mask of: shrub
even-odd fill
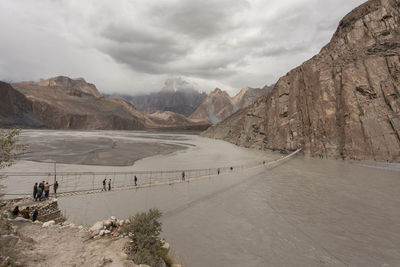
[[[137,264],[147,264],[154,267],[160,260],[160,253],[162,250],[162,244],[159,237],[161,230],[161,224],[158,220],[162,214],[158,209],[151,209],[147,212],[141,212],[129,218],[130,222],[122,226],[122,232],[128,234],[132,241],[126,246],[126,251],[130,259],[134,261]]]

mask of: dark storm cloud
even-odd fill
[[[237,25],[232,19],[235,14],[240,13],[244,9],[249,8],[249,2],[242,0],[223,0],[219,1],[211,0],[206,0],[204,1],[179,1],[172,6],[164,6],[155,8],[154,13],[159,14],[162,19],[164,20],[166,28],[192,37],[196,39],[207,38],[232,30]]]
[[[362,0],[293,0],[208,0],[202,1],[180,0],[146,1],[118,0],[113,1],[101,0],[76,1],[72,0],[44,0],[40,1],[20,0],[2,0],[0,4],[0,30],[4,34],[0,46],[1,55],[0,66],[0,79],[17,80],[36,79],[60,74],[86,77],[105,91],[130,92],[134,90],[156,89],[160,88],[167,77],[178,76],[194,79],[209,90],[213,87],[223,85],[226,89],[250,86],[256,87],[275,82],[280,76],[318,52],[330,39],[340,19],[353,8],[362,3]]]

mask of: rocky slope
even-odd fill
[[[3,126],[18,125],[22,127],[64,129],[119,129],[128,130],[143,129],[165,127],[177,127],[200,124],[203,122],[194,122],[187,120],[183,121],[178,119],[172,120],[174,114],[170,114],[168,119],[153,118],[147,114],[139,112],[132,104],[120,98],[104,98],[93,84],[86,83],[82,78],[74,79],[60,76],[37,82],[25,82],[9,84],[0,82],[0,118]]]
[[[267,94],[268,92],[272,90],[273,86],[266,86],[262,89],[258,88],[251,88],[249,87],[241,89],[241,91],[236,95],[232,98],[232,101],[237,108],[238,109],[242,109],[252,104],[260,97]]]
[[[272,88],[266,85],[263,89],[246,87],[242,89],[237,95],[231,98],[227,92],[217,88],[208,95],[190,117],[192,119],[207,121],[214,124],[219,122],[223,120],[231,115],[238,110],[246,107],[253,103],[258,98],[270,91]]]
[[[272,91],[249,107],[237,113],[206,131],[205,136],[223,139],[239,145],[261,149],[294,150],[303,146],[305,153],[315,156],[329,156],[346,159],[366,159],[400,161],[400,10],[400,0],[370,0],[357,8],[343,18],[330,42],[315,56],[280,79]]]
[[[216,123],[224,119],[235,112],[237,109],[228,93],[217,88],[210,93],[207,97],[193,113],[190,117],[191,119],[202,120],[207,120],[212,123]]]
[[[159,110],[162,111],[169,111],[188,116],[193,113],[193,112],[206,97],[206,93],[201,93],[197,87],[180,78],[168,79],[161,91],[154,93],[132,96],[123,96],[126,100],[130,102],[140,111],[148,113],[153,113]]]

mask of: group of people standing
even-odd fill
[[[36,201],[40,201],[43,199],[48,199],[49,197],[50,191],[50,187],[53,186],[53,188],[55,196],[56,197],[58,186],[59,186],[58,181],[54,181],[56,182],[54,184],[50,184],[47,182],[43,181],[38,184],[36,182],[33,188],[33,197],[35,200]]]

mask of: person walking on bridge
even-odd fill
[[[108,184],[108,190],[111,191],[111,179],[109,179]]]
[[[134,185],[137,186],[137,179],[138,181],[136,174],[134,177]]]
[[[185,181],[185,172],[183,170],[182,175],[182,181]]]
[[[218,176],[220,173],[220,168],[218,168],[217,170]]]

